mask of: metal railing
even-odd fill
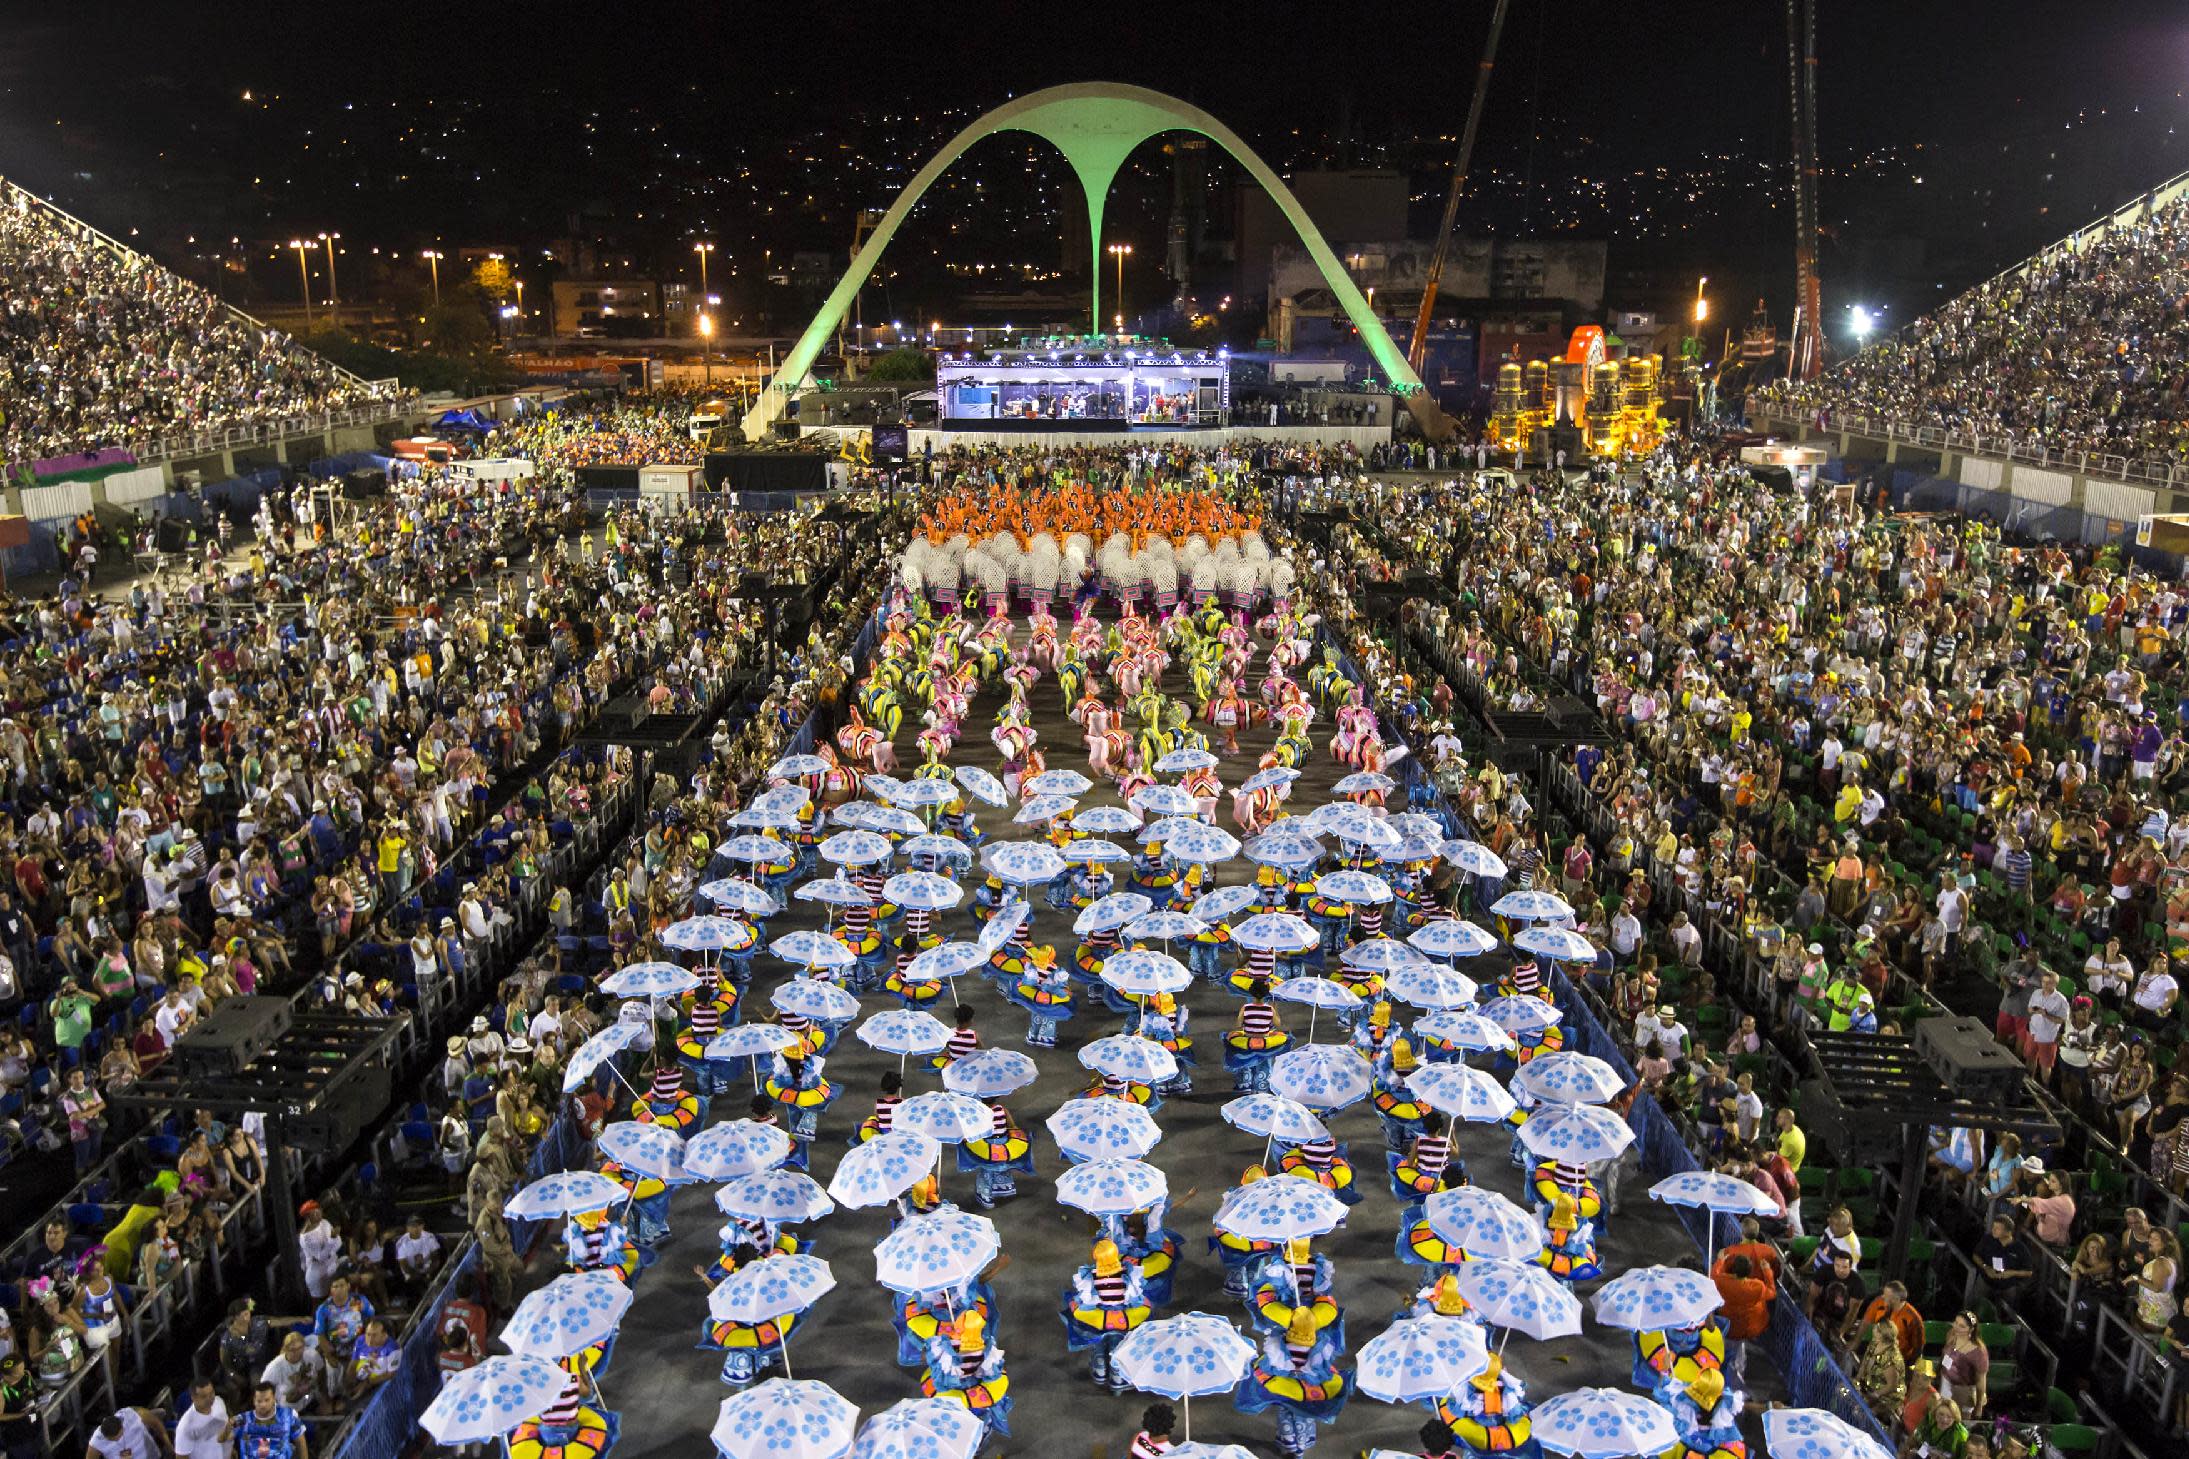
[[[2157,458],[2084,451],[2057,451],[2001,438],[1828,409],[1812,412],[1798,411],[1792,405],[1752,398],[1747,409],[1752,421],[1786,429],[1801,428],[1854,435],[1881,442],[1903,443],[2021,464],[2063,470],[2096,477],[2172,489],[2189,489],[2189,465]]]

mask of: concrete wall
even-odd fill
[[[1439,295],[1463,299],[1572,301],[1591,315],[1601,310],[1605,291],[1608,245],[1601,241],[1469,238],[1455,238],[1439,282]],[[1338,252],[1359,286],[1418,298],[1434,251],[1434,241],[1401,239],[1395,241],[1347,243]],[[1327,287],[1306,251],[1295,244],[1279,244],[1272,252],[1270,295],[1273,301]]]
[[[1389,425],[1377,427],[1295,426],[1245,426],[1199,430],[1171,430],[1130,433],[1018,432],[992,434],[976,430],[910,430],[909,449],[917,457],[930,446],[940,456],[954,445],[1011,447],[1015,446],[1134,445],[1182,445],[1205,450],[1248,442],[1339,445],[1350,443],[1363,454],[1392,437]],[[842,439],[868,436],[866,427],[803,427],[802,435],[833,435]]]

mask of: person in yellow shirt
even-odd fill
[[[406,889],[403,885],[402,860],[407,844],[401,832],[391,823],[381,834],[377,843],[377,868],[390,903],[400,901]]]
[[[1852,821],[1859,811],[1863,797],[1863,791],[1860,781],[1850,776],[1841,786],[1834,804],[1834,818],[1836,823],[1844,825]]]

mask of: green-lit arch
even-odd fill
[[[758,439],[778,414],[848,310],[905,217],[938,177],[976,142],[1002,131],[1028,131],[1057,145],[1081,181],[1088,209],[1093,289],[1092,332],[1101,333],[1102,222],[1107,194],[1117,172],[1135,147],[1162,132],[1180,130],[1201,133],[1227,151],[1269,195],[1293,227],[1388,380],[1400,393],[1420,393],[1420,380],[1289,188],[1240,137],[1201,109],[1150,89],[1118,84],[1084,83],[1046,89],[1016,99],[981,116],[959,133],[918,172],[893,203],[784,361],[769,388],[742,421],[747,439]]]

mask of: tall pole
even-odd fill
[[[1497,0],[1491,21],[1438,232],[1435,246],[1423,284],[1423,294],[1406,357],[1417,374],[1424,364],[1427,339],[1434,312],[1442,269],[1447,257],[1461,194],[1465,184],[1510,0]]]
[[[431,272],[433,300],[436,308],[440,307],[441,297],[438,282],[438,263],[442,255],[438,250],[429,250],[424,252],[423,257],[428,261]]]
[[[307,255],[310,245],[302,239],[292,239],[289,246],[297,253],[300,271],[300,288],[302,295],[307,329],[310,329],[312,322],[312,308],[310,296]]]
[[[1123,285],[1123,272],[1126,258],[1134,251],[1130,243],[1114,243],[1108,246],[1108,251],[1116,261],[1117,286],[1116,291],[1116,322],[1118,334],[1122,337],[1125,329],[1125,319]]]
[[[318,237],[325,245],[329,273],[330,311],[333,327],[340,329],[339,297],[336,279],[336,267],[334,243],[342,237],[339,233],[320,232]]]

